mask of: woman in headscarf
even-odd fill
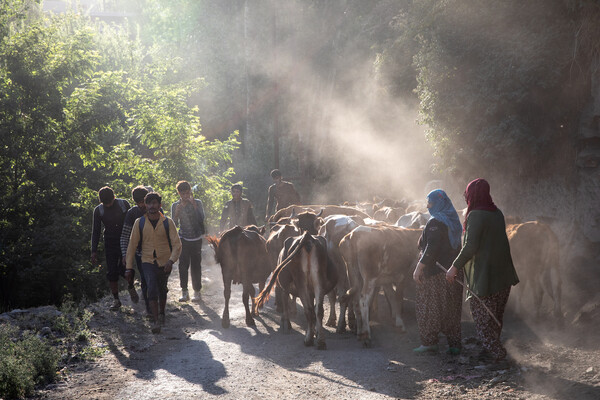
[[[419,249],[423,252],[412,276],[417,283],[416,302],[416,313],[421,345],[413,350],[415,353],[438,352],[439,333],[443,333],[447,338],[449,348],[446,353],[453,355],[459,354],[461,347],[461,327],[462,287],[457,283],[446,283],[444,271],[436,265],[438,263],[448,268],[459,253],[462,228],[456,211],[451,201],[445,192],[440,189],[435,189],[427,195],[429,213],[431,217],[428,221],[419,242]]]
[[[490,195],[490,186],[486,180],[479,178],[469,183],[465,192],[465,199],[467,203],[467,211],[464,224],[465,235],[462,249],[446,274],[447,281],[451,282],[464,270],[464,274],[469,287],[481,300],[471,299],[470,304],[471,311],[479,338],[483,346],[482,356],[487,359],[491,357],[495,362],[505,359],[507,353],[500,340],[504,310],[508,299],[511,287],[519,282],[512,260],[508,240],[505,229],[505,222],[503,214],[495,205]],[[489,312],[493,314],[499,323],[496,322]]]

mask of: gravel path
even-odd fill
[[[39,391],[36,397],[50,399],[78,398],[93,399],[182,399],[186,398],[253,399],[313,399],[317,398],[358,399],[512,398],[517,399],[600,399],[600,348],[591,337],[576,335],[566,338],[564,332],[530,327],[522,321],[508,320],[503,334],[510,354],[517,360],[516,365],[503,370],[480,364],[475,357],[479,350],[470,321],[463,322],[464,351],[460,357],[451,357],[442,353],[435,355],[413,355],[411,348],[418,346],[418,336],[410,301],[407,301],[406,322],[408,333],[400,334],[384,322],[373,324],[374,342],[372,348],[366,349],[350,333],[336,334],[334,328],[328,328],[327,351],[303,346],[304,318],[300,304],[291,334],[283,335],[278,330],[279,317],[271,299],[259,317],[256,328],[245,327],[240,284],[233,287],[230,306],[231,327],[223,330],[220,319],[223,303],[220,269],[206,249],[203,264],[203,301],[199,303],[179,303],[178,273],[175,269],[170,279],[169,303],[167,307],[167,325],[159,335],[151,335],[140,306],[126,306],[118,313],[106,311],[109,298],[91,307],[95,314],[92,324],[98,346],[106,349],[105,355],[94,362],[72,365],[69,379]],[[379,314],[385,315],[386,302],[381,300]]]

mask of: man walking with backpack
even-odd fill
[[[98,192],[98,196],[101,203],[94,209],[93,216],[93,222],[91,242],[91,261],[94,266],[97,265],[97,252],[101,231],[102,225],[104,225],[104,246],[107,265],[107,277],[114,300],[109,310],[116,311],[121,307],[118,291],[118,281],[119,277],[124,275],[125,269],[122,263],[122,257],[120,245],[120,239],[125,216],[130,207],[129,203],[126,200],[115,198],[114,191],[110,187],[104,186]],[[132,301],[137,302],[139,299],[136,292],[132,297]]]
[[[179,181],[175,187],[180,197],[180,200],[172,204],[171,213],[174,223],[179,226],[179,236],[182,242],[182,251],[179,260],[179,269],[180,285],[182,292],[179,302],[184,302],[190,300],[188,289],[188,269],[191,274],[192,285],[194,292],[193,301],[200,301],[201,297],[200,291],[202,286],[201,279],[201,259],[202,237],[205,232],[205,227],[204,222],[205,216],[202,202],[198,199],[194,199],[190,184],[186,181]]]
[[[165,322],[165,311],[167,292],[167,282],[173,266],[180,256],[182,245],[173,220],[160,213],[162,198],[157,192],[151,192],[144,197],[147,213],[135,221],[131,234],[127,250],[126,277],[129,282],[133,281],[136,249],[140,248],[142,267],[147,287],[147,296],[154,323],[152,327],[152,333],[160,333],[161,327]]]
[[[144,215],[146,212],[145,196],[150,192],[145,186],[137,186],[132,191],[132,199],[136,205],[131,208],[127,211],[123,225],[120,242],[121,248],[121,252],[123,256],[123,265],[126,265],[126,256],[132,228],[136,220]],[[141,265],[141,254],[138,249],[136,252],[135,260],[140,276],[142,295],[146,308],[147,316],[151,317],[152,313],[150,309],[147,297],[147,287],[146,282]],[[137,297],[137,293],[132,284],[129,291],[133,298]]]

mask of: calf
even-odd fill
[[[214,249],[216,262],[221,265],[224,288],[225,305],[222,317],[222,326],[227,329],[230,325],[229,314],[229,301],[231,293],[231,284],[241,283],[243,287],[242,298],[246,313],[246,326],[256,326],[249,305],[249,297],[254,302],[255,290],[253,284],[258,282],[260,290],[264,289],[265,282],[272,270],[271,263],[266,250],[266,241],[256,230],[243,228],[237,225],[223,233],[221,237],[208,236],[207,241]]]
[[[278,265],[278,258],[281,251],[284,247],[284,243],[287,238],[298,236],[302,233],[297,227],[290,223],[291,224],[277,224],[273,226],[266,242],[267,251],[274,267]],[[278,286],[276,289],[276,300],[275,298],[276,309],[279,313],[283,311],[282,304],[282,295],[281,290]]]
[[[401,317],[404,284],[406,278],[410,276],[418,254],[417,243],[422,231],[418,229],[406,229],[389,226],[360,226],[344,237],[339,244],[340,252],[346,264],[350,288],[340,301],[353,301],[355,306],[358,338],[367,347],[371,345],[371,332],[369,324],[369,307],[374,297],[375,291],[378,287],[382,287],[390,303],[395,324],[399,328],[404,331],[404,324]]]
[[[538,320],[541,316],[541,308],[544,292],[548,295],[553,302],[553,313],[556,318],[562,319],[561,302],[561,277],[559,269],[559,244],[558,239],[547,224],[535,221],[507,225],[506,230],[510,245],[511,253],[519,278],[522,283],[515,288],[518,308],[522,308],[523,299],[527,286],[531,288],[533,295],[533,304],[535,308],[535,316]]]
[[[340,298],[344,295],[349,288],[349,286],[345,263],[341,256],[339,248],[339,243],[344,236],[363,223],[363,218],[356,216],[334,215],[326,218],[324,224],[320,227],[319,234],[326,239],[327,245],[328,255],[336,270],[338,275],[338,282],[335,288],[335,293]],[[329,319],[326,324],[328,326],[336,326],[336,333],[342,333],[346,331],[346,310],[348,310],[348,320],[351,330],[356,330],[353,303],[344,302],[340,302],[340,309],[339,318],[336,325],[335,303],[331,306]]]
[[[314,337],[316,333],[318,349],[325,349],[326,345],[322,321],[324,312],[323,305],[324,296],[334,288],[337,282],[337,274],[335,269],[328,260],[325,238],[315,235],[322,220],[318,216],[310,212],[301,213],[296,217],[293,211],[292,216],[295,225],[304,233],[300,236],[291,238],[286,240],[279,258],[279,264],[274,271],[268,284],[256,299],[255,311],[261,307],[266,301],[272,288],[276,283],[282,288],[285,298],[290,294],[299,297],[302,303],[308,325],[304,341],[305,346],[310,346],[314,344]],[[287,332],[290,326],[289,317],[289,303],[284,301],[281,328],[283,332]]]

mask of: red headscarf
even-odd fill
[[[470,212],[476,210],[496,211],[497,208],[492,199],[490,193],[490,187],[488,182],[481,178],[479,178],[472,181],[468,184],[464,194],[467,205],[467,211],[464,223],[464,229],[466,229],[467,219]]]

